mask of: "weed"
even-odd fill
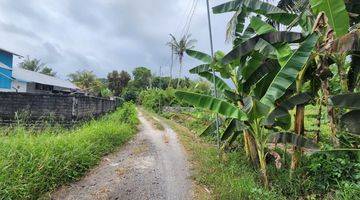
[[[126,104],[119,110],[96,121],[94,120],[84,124],[71,130],[64,129],[55,131],[48,129],[40,134],[33,134],[31,130],[26,129],[22,126],[16,126],[11,134],[1,134],[0,147],[0,195],[1,199],[36,199],[61,185],[78,180],[82,176],[92,167],[99,163],[101,157],[113,151],[119,146],[131,138],[136,130],[137,120],[135,106],[131,104]]]

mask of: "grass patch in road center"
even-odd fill
[[[251,168],[247,162],[246,157],[239,152],[230,152],[226,154],[226,159],[222,158],[219,158],[216,145],[199,137],[187,128],[173,121],[166,119],[160,118],[165,122],[178,134],[181,142],[188,153],[189,159],[192,165],[192,176],[195,183],[194,189],[195,199],[252,199],[250,200],[257,199],[265,199],[269,200],[274,199],[278,200],[285,199],[284,197],[274,192],[263,189],[260,182],[258,182],[257,172]],[[192,124],[188,122],[183,122],[187,124]]]

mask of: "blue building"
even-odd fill
[[[11,52],[7,51],[3,49],[0,49],[0,91],[12,91],[13,71],[13,57],[14,55],[20,57],[22,57],[21,56]]]
[[[74,92],[80,90],[75,85],[68,81],[62,80],[58,78],[27,70],[17,67],[13,67],[13,57],[16,56],[22,59],[22,56],[0,48],[0,92],[15,92],[38,93],[67,93]]]

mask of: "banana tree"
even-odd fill
[[[360,126],[359,122],[360,116],[360,93],[349,93],[347,94],[337,95],[329,97],[329,104],[336,107],[346,110],[346,113],[341,116],[340,119],[340,126],[342,130],[348,133],[355,135],[359,137],[360,135]]]
[[[177,97],[195,106],[213,111],[222,115],[230,121],[223,134],[223,139],[233,141],[240,132],[244,132],[245,144],[249,151],[255,151],[262,174],[264,185],[268,186],[266,161],[265,160],[267,144],[271,141],[272,135],[279,135],[275,138],[282,138],[282,135],[288,135],[288,130],[285,134],[277,131],[289,129],[289,117],[288,110],[292,107],[287,103],[280,104],[286,100],[286,96],[294,96],[285,94],[288,89],[296,80],[296,78],[309,58],[316,43],[318,38],[316,34],[311,35],[302,42],[299,48],[294,51],[287,49],[285,54],[279,54],[280,59],[282,66],[270,57],[276,56],[276,49],[272,46],[287,42],[297,42],[302,41],[301,34],[284,32],[260,32],[261,25],[256,27],[254,32],[263,33],[260,35],[256,35],[241,44],[228,54],[224,56],[219,52],[213,61],[209,56],[203,53],[190,50],[186,51],[189,55],[205,62],[205,63],[189,71],[207,78],[204,74],[213,69],[219,73],[221,77],[216,76],[215,81],[216,86],[223,94],[224,98],[216,98],[204,95],[179,91],[175,93]],[[227,83],[221,79],[231,79],[235,87],[233,90],[228,86],[223,85]],[[247,140],[246,133],[253,139],[253,144]],[[294,135],[294,138],[302,138],[302,140],[308,141],[300,135]],[[250,26],[255,27],[256,23],[254,21]],[[265,79],[270,84],[263,84]],[[257,89],[260,92],[253,92]],[[293,145],[298,145],[295,141]]]

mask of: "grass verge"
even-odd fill
[[[59,186],[77,180],[81,177],[92,167],[99,163],[101,157],[113,151],[132,137],[136,131],[136,126],[138,122],[135,106],[131,104],[126,104],[121,109],[98,120],[94,120],[85,124],[74,130],[47,130],[41,134],[32,132],[22,127],[15,127],[12,134],[5,136],[0,136],[0,199],[37,199],[44,196],[44,194],[53,190]]]

